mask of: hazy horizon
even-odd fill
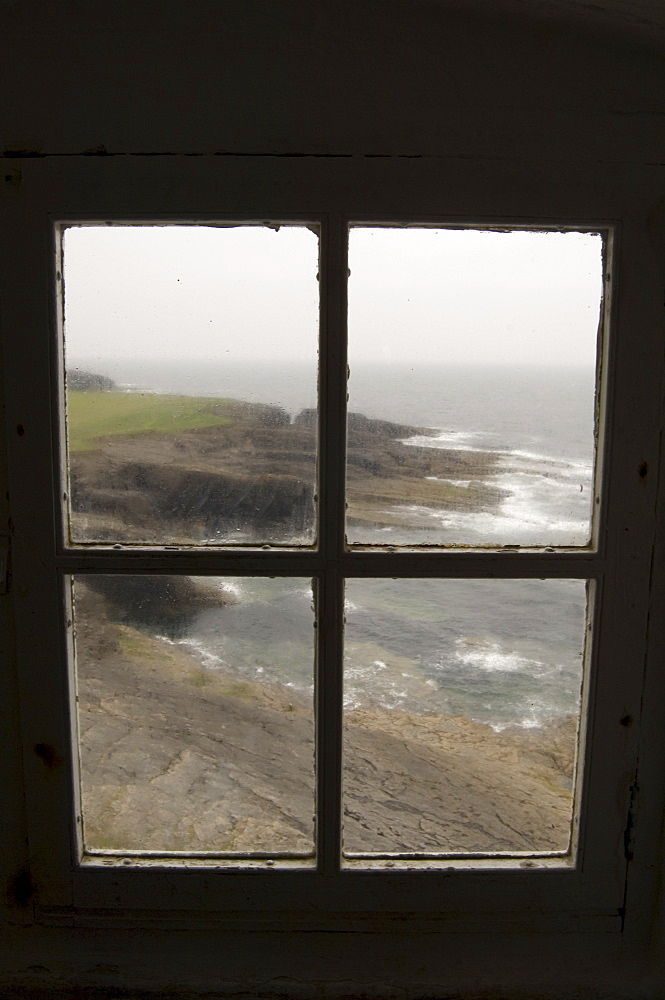
[[[305,226],[118,226],[86,225],[67,228],[64,233],[65,333],[67,355],[95,362],[153,361],[316,365],[319,326],[318,237]],[[398,365],[590,367],[594,363],[602,288],[602,237],[597,234],[574,232],[499,231],[471,229],[353,227],[349,235],[349,362],[353,365],[375,363]]]
[[[393,361],[378,358],[373,360],[354,361],[353,368],[390,368],[413,369],[420,368],[493,370],[499,368],[528,368],[532,370],[555,371],[595,371],[595,358],[590,362],[565,361],[557,364],[534,361],[496,360],[492,362],[454,361],[419,361],[415,363],[407,360]],[[68,368],[100,364],[123,367],[139,364],[143,366],[147,363],[157,365],[183,365],[183,357],[154,357],[148,358],[126,357],[100,358],[94,355],[73,355],[70,350]],[[249,368],[253,365],[260,367],[274,365],[274,360],[264,359],[218,360],[217,365],[241,366]],[[285,362],[290,367],[307,367],[307,362],[295,360]],[[208,359],[188,359],[188,364],[210,365]]]

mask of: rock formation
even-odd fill
[[[316,414],[305,410],[292,421],[280,407],[212,399],[209,405],[231,419],[228,424],[177,432],[111,435],[97,440],[94,448],[70,454],[70,486],[73,539],[80,541],[133,541],[186,544],[204,541],[242,541],[279,544],[312,540],[315,521],[316,461]],[[373,528],[405,523],[404,504],[435,509],[493,509],[503,497],[502,491],[485,483],[496,462],[493,455],[411,446],[402,441],[427,430],[350,413],[348,429],[348,524]]]
[[[70,368],[67,372],[67,388],[71,391],[118,391],[118,387],[114,380],[106,376],[76,368]]]
[[[192,616],[203,608],[224,610],[234,597],[183,576],[90,575],[77,578],[75,609],[79,724],[85,839],[89,849],[312,854],[314,846],[315,745],[312,697],[276,683],[255,683],[241,676],[231,663],[205,664],[192,648],[178,642]],[[365,707],[346,712],[344,759],[344,837],[348,852],[498,852],[566,851],[569,839],[575,727],[572,719],[548,730],[499,732],[466,718]],[[279,407],[211,399],[210,406],[226,422],[190,430],[110,434],[70,454],[71,536],[79,541],[173,544],[234,540],[277,543],[311,540],[315,523],[316,413],[305,410],[293,420]],[[436,509],[493,509],[503,495],[485,482],[494,469],[492,455],[416,447],[403,442],[427,430],[351,414],[348,423],[348,522],[352,526],[384,527],[404,522],[404,504]],[[99,377],[80,372],[69,377],[69,388],[114,390]]]
[[[278,685],[248,682],[228,664],[207,668],[190,648],[126,624],[126,608],[78,580],[76,596],[77,675],[85,840],[89,849],[173,851],[256,852],[307,854],[313,850],[314,776],[314,728],[312,698]],[[499,732],[464,718],[373,709],[353,710],[346,714],[344,767],[345,849],[351,852],[493,852],[566,851],[569,836],[575,729],[572,720],[550,730]]]

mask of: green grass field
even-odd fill
[[[224,416],[219,412],[226,402],[215,398],[97,391],[73,391],[68,393],[67,403],[69,446],[70,452],[92,451],[97,445],[96,438],[154,432],[176,432],[232,423],[231,418]]]

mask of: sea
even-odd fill
[[[579,712],[588,597],[586,582],[578,579],[514,580],[353,580],[347,581],[344,700],[347,711],[375,708],[421,714],[432,712],[469,718],[501,730],[546,727]],[[567,546],[587,544],[590,535],[595,439],[595,371],[575,368],[351,364],[348,410],[422,429],[404,441],[426,448],[492,453],[496,465],[487,483],[500,489],[502,498],[492,509],[432,510],[403,503],[404,524],[364,532],[362,542],[391,544],[421,541],[451,545]],[[206,669],[230,671],[239,677],[281,686],[309,699],[313,688],[314,595],[308,579],[234,578],[218,579],[214,584],[235,598],[225,608],[201,611],[182,634],[163,637],[191,649]],[[99,358],[69,361],[78,366],[110,376],[126,391],[221,396],[279,405],[293,415],[316,404],[316,382],[313,365],[211,361],[107,361]]]

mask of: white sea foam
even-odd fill
[[[507,672],[526,671],[533,672],[534,667],[539,668],[543,666],[542,662],[525,657],[514,651],[506,651],[497,643],[484,642],[469,644],[469,640],[457,639],[455,657],[459,663],[481,670],[489,672]]]
[[[589,535],[592,488],[592,467],[583,461],[566,459],[523,448],[507,449],[486,444],[486,435],[476,431],[442,431],[436,435],[419,435],[403,440],[407,445],[464,451],[491,452],[497,456],[496,474],[477,484],[500,488],[506,494],[496,511],[434,509],[413,505],[402,505],[394,509],[394,513],[402,512],[406,520],[439,529],[444,542],[519,544],[586,544]],[[472,481],[428,476],[429,480],[446,482],[459,488],[469,488]]]
[[[456,451],[488,452],[494,449],[479,446],[479,441],[483,435],[479,432],[443,431],[436,435],[417,435],[401,440],[402,444],[419,447],[428,447]]]
[[[192,649],[203,664],[210,669],[218,669],[224,666],[224,662],[221,657],[213,653],[201,643],[192,639],[179,640],[178,644]]]
[[[570,468],[578,470],[590,470],[588,463],[571,461],[567,458],[540,453],[535,453],[519,449],[501,449],[500,453],[508,459],[512,459],[538,465],[560,467],[561,469]]]
[[[413,694],[403,685],[404,681],[414,681],[414,675],[400,670],[399,676],[390,675],[388,664],[379,658],[369,663],[351,663],[347,657],[344,669],[344,707],[348,712],[372,705],[388,710],[399,709],[419,710],[413,699]],[[431,687],[438,688],[435,683],[426,682]],[[380,682],[376,682],[380,675]]]
[[[521,719],[515,722],[505,723],[495,723],[491,724],[491,728],[498,733],[504,732],[505,730],[518,728],[525,729],[533,729],[541,727],[546,719],[542,717],[537,717],[532,715]]]
[[[462,488],[469,488],[471,484],[472,480],[459,480],[433,476],[426,476],[424,479],[432,481],[447,483],[454,486]]]
[[[221,596],[227,595],[229,593],[239,600],[242,595],[242,585],[239,578],[235,578],[207,576],[193,576],[192,578],[201,587]]]
[[[581,520],[568,520],[551,516],[530,506],[526,498],[519,503],[503,504],[499,512],[438,510],[416,505],[403,505],[392,509],[392,513],[403,514],[405,522],[413,523],[419,520],[424,528],[429,525],[440,534],[440,540],[450,544],[458,542],[468,543],[523,544],[582,544],[586,541],[587,523]]]
[[[182,646],[187,648],[193,652],[201,664],[205,667],[212,670],[221,668],[226,666],[222,658],[211,652],[207,645],[190,637],[181,639],[174,640],[164,635],[157,634],[156,638],[165,643],[172,646]]]
[[[496,511],[436,509],[423,506],[403,504],[392,509],[392,513],[403,514],[405,521],[417,522],[441,531],[443,541],[485,542],[525,544],[585,544],[588,538],[590,521],[591,485],[591,471],[588,466],[548,460],[545,470],[515,466],[512,455],[503,455],[496,475],[477,484],[502,489],[506,495]],[[441,480],[436,477],[426,478],[447,482],[462,488],[469,488],[471,480]]]

